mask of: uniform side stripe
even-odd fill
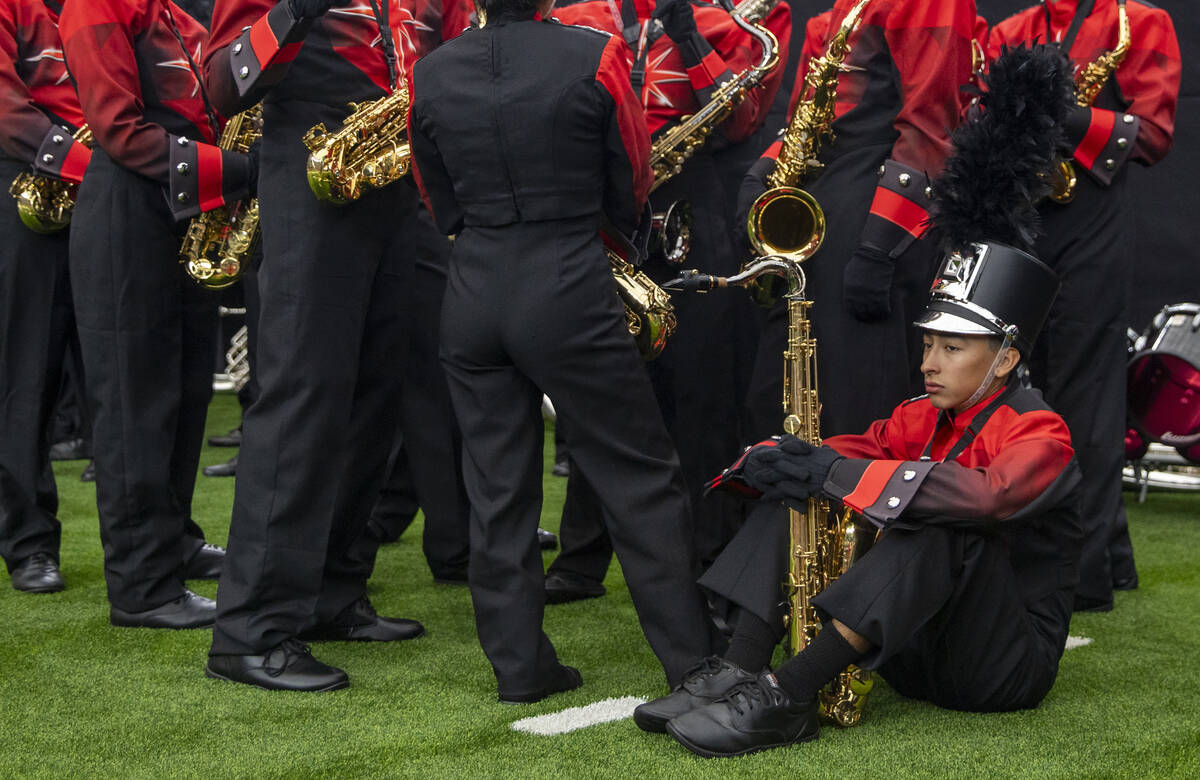
[[[901,462],[895,461],[875,460],[870,463],[859,480],[854,490],[843,499],[843,503],[861,513],[878,499],[895,470]]]
[[[1115,112],[1100,110],[1091,110],[1091,122],[1084,137],[1074,152],[1075,159],[1086,169],[1091,169],[1094,165],[1098,156],[1102,153],[1112,132],[1115,121]]]

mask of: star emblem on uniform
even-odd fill
[[[642,98],[643,104],[648,106],[652,98],[658,105],[672,108],[676,107],[674,103],[660,87],[665,84],[682,82],[691,83],[687,73],[662,67],[664,62],[675,50],[674,46],[670,46],[648,61],[645,71],[645,79]]]
[[[198,93],[200,85],[192,66],[186,57],[182,57],[177,59],[160,62],[157,66],[168,68],[185,70],[191,75],[193,82],[192,97],[196,97]],[[198,62],[201,58],[201,53],[202,45],[198,43],[195,51],[193,55],[193,60]]]
[[[342,8],[330,8],[325,14],[332,16],[338,16],[365,17],[373,21],[377,20],[374,12],[369,3],[361,3],[349,6]]]
[[[50,48],[45,48],[35,56],[26,58],[26,62],[38,62],[48,60],[65,64],[65,59],[62,49]],[[64,83],[70,77],[64,66],[62,74],[55,83],[60,84]]]

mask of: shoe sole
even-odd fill
[[[33,594],[41,594],[61,592],[61,591],[65,590],[65,585],[59,585],[57,586],[48,586],[29,588],[18,588],[14,586],[13,589],[19,592]]]
[[[669,721],[666,726],[666,731],[677,741],[691,752],[702,757],[709,758],[737,757],[767,750],[794,745],[815,740],[819,737],[819,731],[810,735],[802,734],[791,740],[765,745],[754,746],[745,750],[729,753],[710,751],[693,743],[674,729]]]
[[[309,689],[281,688],[270,688],[265,686],[228,677],[213,671],[206,666],[205,671],[205,676],[212,679],[249,686],[262,690],[271,691],[284,691],[298,693],[315,693],[328,692],[343,689],[349,687],[349,680],[342,681],[325,687]]]
[[[559,604],[568,603],[601,597],[606,595],[606,590],[594,593],[582,593],[574,592],[568,593],[546,591],[546,604]]]
[[[393,639],[376,639],[369,637],[350,637],[316,634],[301,633],[297,638],[305,642],[380,642],[378,643],[408,641],[426,636],[426,632],[423,627],[420,632],[411,636]]]
[[[211,628],[215,622],[215,618],[206,622],[193,624],[174,626],[149,624],[130,619],[118,618],[110,613],[110,624],[115,627],[164,629],[171,630],[189,630],[207,628]]]

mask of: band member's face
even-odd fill
[[[979,335],[971,336],[926,332],[923,337],[923,357],[921,368],[925,384],[925,390],[935,408],[962,411],[964,404],[983,383],[996,356],[995,342],[987,337]],[[1012,369],[1007,358],[1002,362],[994,382],[997,388]],[[1010,350],[1014,356],[1011,362],[1015,365],[1015,350]]]

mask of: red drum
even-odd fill
[[[1200,443],[1200,303],[1181,303],[1167,306],[1156,315],[1148,330],[1139,341],[1140,348],[1132,356],[1127,370],[1129,420],[1147,439],[1185,450]]]

